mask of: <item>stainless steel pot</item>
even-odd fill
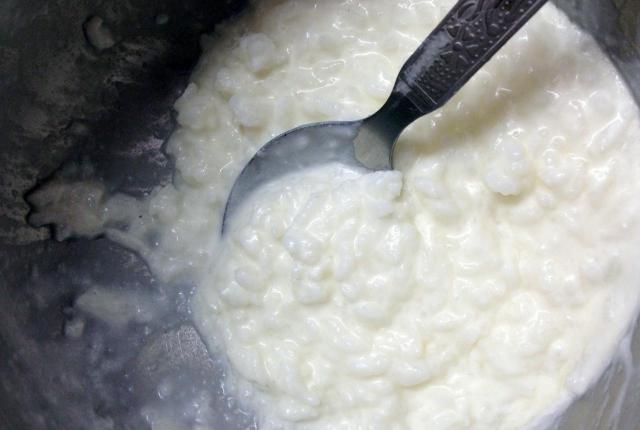
[[[167,290],[159,286],[138,256],[104,239],[54,242],[46,229],[35,230],[24,222],[29,210],[22,196],[69,160],[91,160],[92,174],[102,179],[115,190],[141,196],[160,183],[171,180],[171,163],[160,150],[174,125],[171,109],[199,55],[198,36],[213,29],[215,23],[244,7],[244,1],[165,0],[157,2],[142,0],[4,0],[0,7],[0,275],[0,429],[144,429],[191,428],[200,422],[217,429],[245,429],[256,425],[250,413],[240,410],[225,390],[220,359],[211,359],[190,323],[186,302],[191,286]],[[597,39],[623,73],[636,97],[640,102],[640,3],[636,0],[556,0],[557,4]],[[640,426],[640,375],[615,362],[596,386],[572,406],[557,427],[563,429],[608,429],[637,430]],[[153,318],[115,329],[78,314],[73,306],[77,296],[96,284],[115,291],[134,291],[151,295],[160,305]],[[633,365],[640,365],[640,334],[632,339]],[[86,35],[91,25],[97,25],[104,36],[100,41]],[[82,176],[88,173],[78,168],[70,174]]]

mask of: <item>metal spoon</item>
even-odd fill
[[[228,199],[222,225],[223,235],[227,228],[228,221],[247,196],[260,186],[286,173],[316,165],[335,162],[372,170],[391,170],[394,145],[404,128],[417,119],[443,106],[539,9],[547,0],[460,0],[405,63],[400,71],[391,94],[380,110],[364,120],[318,123],[305,125],[283,133],[263,146],[245,167],[236,180]]]

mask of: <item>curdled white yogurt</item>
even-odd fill
[[[364,173],[333,164],[289,175],[263,187],[244,204],[223,242],[218,236],[222,211],[233,180],[255,151],[273,136],[302,123],[333,119],[357,119],[373,112],[386,100],[401,64],[452,6],[454,1],[382,0],[262,0],[238,19],[222,26],[216,35],[204,39],[204,53],[188,88],[176,105],[180,127],[167,146],[177,165],[176,184],[159,189],[146,201],[137,204],[125,231],[111,226],[122,222],[115,210],[105,217],[104,208],[120,206],[120,199],[91,199],[91,217],[81,217],[81,230],[94,234],[103,228],[109,236],[140,252],[162,280],[195,279],[199,286],[192,303],[195,323],[213,352],[223,348],[232,367],[238,393],[245,393],[260,416],[261,428],[310,429],[505,430],[547,425],[549,415],[559,412],[599,376],[637,314],[640,246],[640,114],[619,75],[592,40],[549,3],[441,110],[414,123],[401,137],[395,155],[396,171]],[[64,203],[47,196],[48,205],[66,207]]]
[[[640,191],[639,114],[617,74],[592,41],[549,5],[442,110],[415,123],[401,138],[395,157],[398,171],[364,174],[331,165],[282,178],[257,192],[238,215],[219,255],[204,268],[193,306],[200,331],[211,344],[223,346],[239,378],[247,382],[265,428],[332,429],[517,429],[531,426],[584,391],[601,372],[636,313],[638,298],[638,205],[633,197]],[[209,187],[212,208],[220,208],[236,172],[259,145],[278,133],[302,122],[363,117],[382,104],[404,59],[453,3],[368,1],[264,2],[227,29],[204,56],[188,91],[178,105],[182,127],[172,142],[184,184],[179,194],[199,196]],[[203,245],[201,252],[216,252]]]

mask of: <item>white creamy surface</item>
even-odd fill
[[[635,313],[638,294],[638,204],[633,201],[639,189],[637,109],[616,75],[592,42],[549,5],[444,110],[415,124],[399,142],[396,158],[399,171],[350,176],[334,165],[286,178],[257,193],[240,214],[221,255],[204,276],[194,304],[197,323],[210,342],[222,342],[240,378],[251,381],[266,427],[285,423],[299,429],[518,429],[532,424],[583,391],[598,376]],[[244,33],[230,48],[232,60],[215,50],[205,56],[192,86],[178,106],[185,136],[177,136],[178,157],[206,147],[190,143],[193,138],[256,144],[300,122],[364,116],[382,103],[404,58],[452,3],[362,1],[271,3],[233,28]],[[180,167],[186,182],[205,185],[218,171],[202,151],[198,163]],[[235,153],[223,163],[235,172]],[[206,122],[227,117],[231,124]]]
[[[192,301],[195,323],[212,350],[226,350],[237,384],[257,409],[263,428],[328,429],[519,429],[538,424],[582,392],[600,375],[637,313],[640,246],[640,127],[638,110],[615,70],[593,42],[549,4],[443,109],[413,124],[400,139],[395,156],[397,171],[363,174],[332,165],[288,176],[261,189],[241,210],[224,242],[218,238],[221,212],[233,180],[260,145],[281,132],[303,123],[331,119],[356,119],[371,113],[384,102],[401,64],[452,5],[454,1],[382,0],[266,0],[204,42],[205,52],[186,92],[176,105],[180,126],[167,146],[178,170],[175,185],[156,190],[149,200],[131,205],[128,229],[115,228],[123,221],[111,207],[126,206],[123,199],[103,197],[99,188],[87,188],[91,217],[78,217],[80,233],[101,231],[141,253],[162,280],[196,279],[199,287]],[[47,205],[67,209],[63,201],[41,195]],[[49,213],[40,220],[62,218]]]

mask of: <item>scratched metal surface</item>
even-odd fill
[[[0,231],[0,364],[0,429],[151,429],[143,415],[204,399],[208,406],[207,425],[222,430],[245,429],[254,425],[253,419],[229,397],[223,384],[222,358],[210,356],[190,322],[185,298],[192,286],[186,285],[166,290],[157,283],[138,256],[104,239],[54,242],[46,229],[34,230],[24,223],[28,208],[21,196],[65,162],[89,160],[96,169],[92,172],[116,190],[141,195],[171,178],[171,163],[159,150],[175,124],[170,110],[199,54],[198,35],[211,30],[218,21],[242,8],[242,0],[167,0],[155,2],[144,0],[5,0],[0,3]],[[557,0],[572,18],[591,31],[619,66],[640,101],[640,3],[636,0]],[[615,363],[596,387],[569,409],[558,429],[637,430],[640,419],[640,381],[637,376],[624,387],[625,368]],[[87,317],[84,337],[69,340],[62,332],[75,299],[92,285],[123,291],[138,291],[158,302],[156,319],[115,331]],[[101,52],[87,44],[82,25],[92,14],[102,17],[114,33],[115,45]],[[173,389],[163,400],[158,397],[158,383],[171,380]],[[619,421],[608,421],[607,414],[618,406],[623,412]],[[187,429],[200,418],[192,417],[183,422]],[[640,338],[634,336],[634,351],[640,351]]]

